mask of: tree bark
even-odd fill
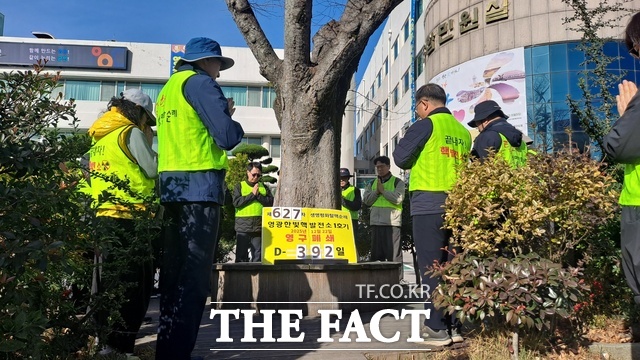
[[[313,50],[311,50],[311,40],[312,0],[285,0],[285,28],[284,59],[278,58],[256,19],[251,5],[248,0],[225,0],[233,18],[259,63],[261,74],[274,85],[277,96],[274,108],[281,130],[281,168],[275,205],[282,206],[328,208],[340,209],[339,175],[338,177],[342,121],[351,79],[356,69],[369,38],[389,14],[403,0],[348,0],[339,21],[332,20],[320,28],[313,38]]]

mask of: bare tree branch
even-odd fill
[[[258,21],[248,0],[225,0],[228,8],[233,17],[235,22],[242,33],[249,47],[256,58],[260,66],[260,72],[265,78],[275,84],[278,84],[277,80],[282,78],[282,60],[278,58],[271,44],[267,38]]]

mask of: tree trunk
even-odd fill
[[[348,0],[344,6],[344,10],[339,20],[332,20],[320,28],[313,38],[313,47],[311,51],[311,34],[312,0],[285,0],[284,15],[285,40],[283,60],[277,57],[259,24],[248,0],[226,0],[227,5],[237,25],[259,63],[261,74],[274,84],[277,97],[274,108],[281,130],[281,168],[275,206],[330,208],[338,209],[340,205],[339,168],[342,121],[347,93],[351,80],[369,38],[391,12],[403,0]]]

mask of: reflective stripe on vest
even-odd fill
[[[342,197],[352,202],[355,198],[355,187],[350,185],[350,186],[343,190],[342,191]],[[340,207],[343,211],[347,211],[350,213],[352,221],[353,220],[358,220],[359,215],[357,210],[351,210],[344,206]]]
[[[118,144],[118,139],[121,133],[129,129],[131,126],[124,126],[121,128],[113,131],[94,143],[90,151],[90,171],[99,173],[101,176],[91,173],[91,193],[95,203],[98,204],[98,216],[105,216],[124,217],[118,216],[117,212],[128,212],[129,210],[126,206],[115,204],[111,202],[106,202],[98,203],[99,198],[103,191],[107,191],[112,194],[121,202],[132,204],[139,204],[143,203],[142,196],[150,196],[153,192],[155,184],[154,180],[146,177],[138,165],[132,161],[127,156]],[[115,188],[113,183],[102,178],[102,176],[110,176],[115,174],[120,180],[128,179],[130,190],[135,194],[140,194],[140,196],[134,196],[123,190]]]
[[[623,186],[620,196],[619,201],[619,205],[632,206],[640,206],[640,164],[625,164]]]
[[[520,167],[526,164],[527,154],[528,156],[528,151],[525,141],[521,142],[521,145],[517,148],[512,146],[504,135],[498,132],[502,142],[499,150],[497,154],[505,160],[511,167],[515,168]]]
[[[432,133],[415,163],[411,169],[409,185],[409,191],[447,191],[451,189],[457,179],[457,166],[465,160],[471,149],[471,136],[469,132],[455,117],[447,113],[439,113],[429,116],[433,125]]]
[[[239,208],[235,208],[235,217],[257,217],[262,216],[262,212],[263,206],[259,201],[255,200],[248,204]],[[246,183],[246,181],[241,181],[241,195],[246,196],[252,193],[253,187]],[[264,196],[266,195],[266,189],[262,183],[259,183],[259,193]]]
[[[180,71],[171,76],[168,82],[162,89],[159,95],[156,106],[157,120],[158,152],[158,171],[192,171],[218,169],[228,169],[228,161],[226,152],[219,148],[196,112],[184,97],[183,88],[188,78],[196,74],[194,71]]]
[[[397,210],[402,210],[402,204],[395,204],[386,199],[381,193],[377,199],[372,205],[372,207],[393,208]],[[396,177],[392,175],[387,181],[383,183],[383,189],[394,192],[395,190]],[[372,190],[377,189],[378,179],[374,179],[371,186]]]

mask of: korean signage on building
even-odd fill
[[[508,18],[509,0],[493,0],[488,3],[484,9],[481,5],[476,5],[466,9],[439,24],[427,35],[425,47],[427,57],[435,50],[436,46],[440,46],[449,41],[472,30],[477,29],[483,24],[487,24]],[[482,24],[481,22],[482,17],[484,19]]]
[[[185,45],[172,44],[171,47],[171,53],[170,70],[170,74],[172,74],[176,72],[175,66],[180,59],[180,58],[184,56],[185,52]]]
[[[346,260],[350,263],[356,263],[357,259],[351,218],[349,213],[345,211],[328,209],[278,207],[267,207],[263,209],[262,224],[262,264],[274,264],[276,260],[294,260],[311,262],[315,260]]]
[[[81,68],[117,70],[126,70],[128,65],[128,49],[124,47],[96,46],[86,45],[72,45],[37,43],[26,43],[4,42],[0,41],[0,64],[5,65],[20,65],[31,66],[39,61],[46,62],[47,67]]]

